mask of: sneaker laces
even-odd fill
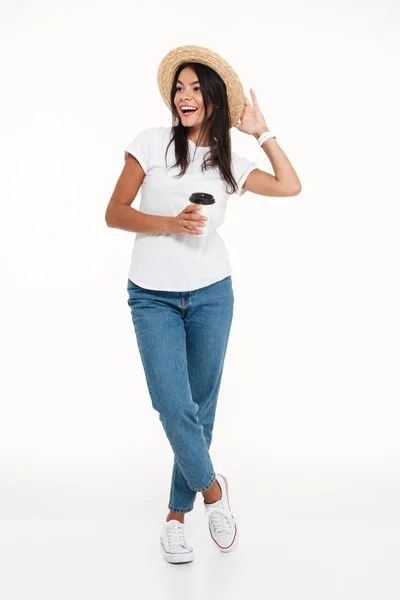
[[[214,529],[217,534],[224,533],[230,534],[233,530],[233,526],[232,519],[228,517],[224,510],[224,506],[222,503],[218,505],[211,507],[206,506],[205,511],[205,515],[209,517]]]
[[[177,545],[181,545],[187,548],[188,545],[185,539],[184,532],[182,524],[175,523],[171,526],[166,526],[166,532],[168,540],[171,547]]]

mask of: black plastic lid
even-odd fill
[[[198,204],[206,205],[210,205],[215,203],[215,199],[213,195],[208,193],[196,192],[191,194],[189,201]]]

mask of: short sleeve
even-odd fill
[[[247,177],[252,170],[258,168],[255,162],[251,161],[244,157],[242,157],[233,152],[232,153],[232,166],[234,177],[238,185],[238,190],[237,195],[241,196],[247,191],[243,187]]]
[[[126,161],[126,153],[133,155],[138,161],[146,174],[147,174],[151,166],[152,152],[155,142],[155,136],[157,128],[146,128],[139,133],[130,143],[129,145],[124,148],[124,158]]]

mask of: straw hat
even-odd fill
[[[218,73],[226,85],[227,95],[231,118],[231,128],[237,123],[243,113],[245,97],[243,88],[239,78],[229,63],[216,53],[205,47],[193,45],[184,45],[176,48],[170,51],[162,60],[159,66],[157,77],[158,86],[162,97],[165,103],[171,111],[170,96],[173,80],[178,66],[185,62],[198,62],[208,66]]]

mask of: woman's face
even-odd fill
[[[196,74],[190,67],[186,67],[180,72],[176,86],[174,101],[176,108],[183,126],[190,128],[194,131],[200,128],[204,115],[204,104]],[[197,110],[191,110],[185,114],[181,109],[186,106],[194,107]],[[210,105],[208,116],[212,115],[212,108]]]

